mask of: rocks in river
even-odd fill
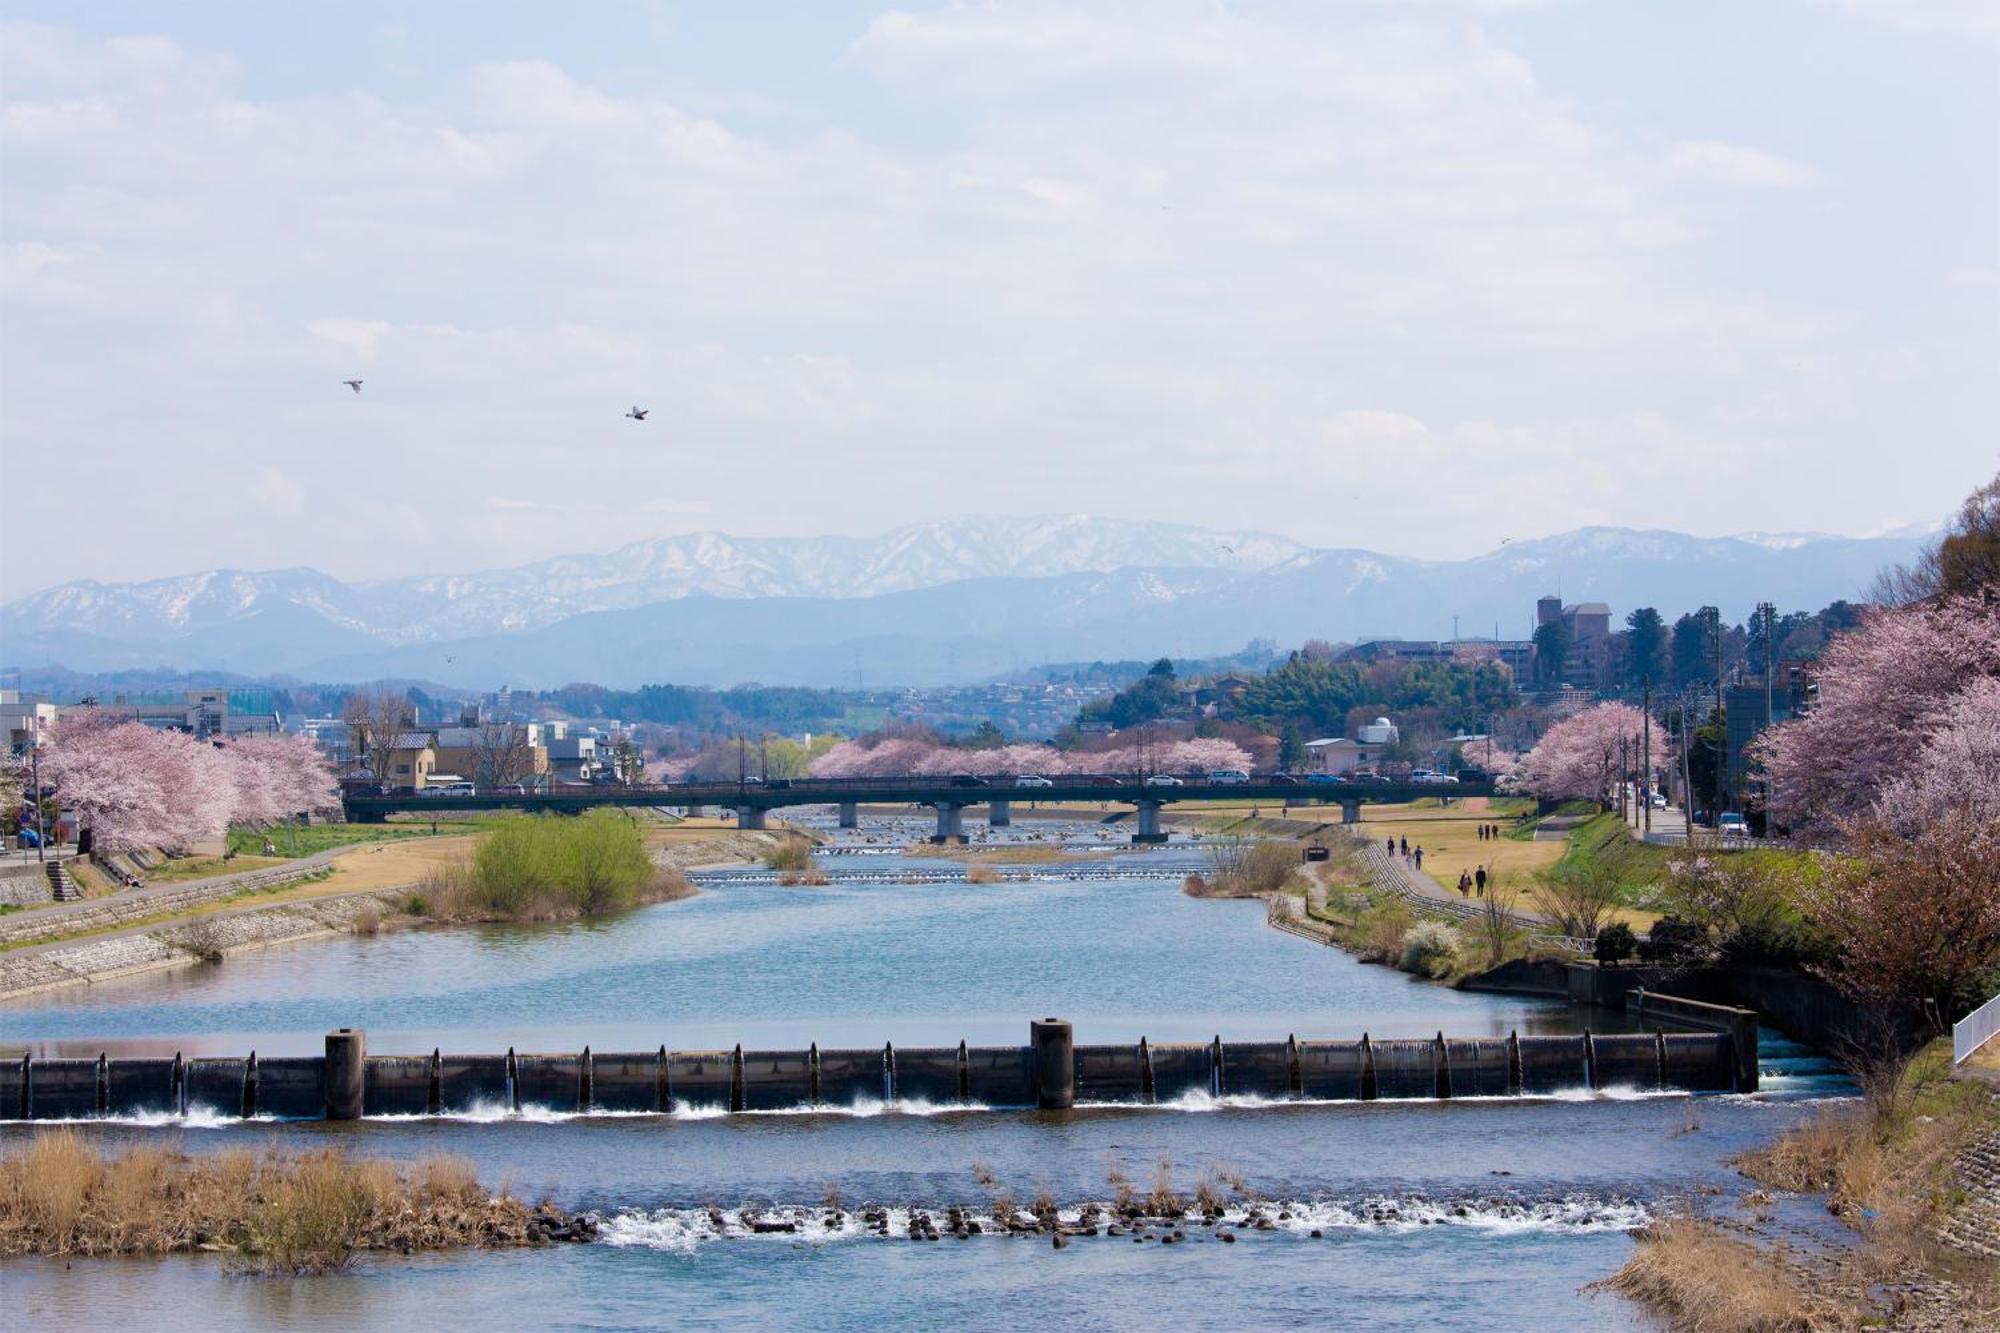
[[[1052,1248],[1059,1250],[1066,1248],[1069,1243],[1067,1237],[1060,1231],[1056,1231],[1051,1238]]]
[[[1231,1232],[1223,1231],[1218,1233],[1218,1238],[1222,1243],[1229,1244],[1234,1244],[1236,1241],[1236,1236]]]
[[[526,1222],[530,1243],[582,1243],[594,1240],[598,1233],[598,1217],[592,1213],[576,1214],[567,1213],[551,1204],[544,1204],[528,1215]]]

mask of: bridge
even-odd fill
[[[783,780],[555,789],[547,792],[484,792],[433,797],[414,792],[343,797],[349,822],[382,822],[394,812],[440,815],[505,810],[576,814],[598,806],[669,807],[719,806],[734,809],[740,828],[763,829],[770,810],[808,805],[836,805],[840,828],[858,828],[860,804],[925,805],[937,811],[936,842],[963,841],[963,810],[975,806],[986,806],[990,826],[1008,826],[1014,802],[1125,804],[1136,810],[1135,843],[1165,841],[1159,818],[1164,807],[1172,803],[1269,802],[1280,805],[1340,805],[1344,823],[1357,822],[1362,803],[1405,803],[1426,797],[1492,796],[1491,783],[1423,783],[1364,780],[1321,782],[1271,776],[1241,783],[1123,775],[1071,775],[1050,780],[1047,786],[1017,786],[1013,779],[902,777]]]

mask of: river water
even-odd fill
[[[1307,1321],[1398,1329],[1638,1328],[1629,1306],[1581,1289],[1623,1262],[1630,1227],[1678,1199],[1726,1208],[1740,1188],[1725,1159],[1774,1133],[1838,1084],[1781,1076],[1759,1097],[1592,1094],[1487,1101],[1256,1105],[1194,1097],[1172,1106],[1094,1108],[1059,1114],[883,1109],[741,1115],[414,1118],[343,1125],[195,1120],[180,1125],[92,1124],[85,1131],[111,1139],[172,1133],[190,1151],[277,1139],[399,1157],[446,1150],[474,1160],[484,1180],[602,1215],[602,1241],[553,1251],[368,1259],[346,1274],[295,1280],[230,1278],[215,1259],[9,1265],[6,1301],[36,1327],[204,1325],[311,1329],[400,1324],[440,1327],[989,1327],[1047,1322],[1088,1329],[1292,1327]],[[376,1051],[839,1045],[1021,1042],[1031,1015],[1072,1018],[1079,1042],[1494,1033],[1616,1025],[1545,1001],[1443,991],[1267,927],[1260,903],[1187,899],[1177,885],[1201,852],[1184,846],[1017,868],[1030,878],[989,885],[900,881],[950,872],[944,863],[882,854],[855,838],[852,854],[824,857],[832,885],[791,889],[739,871],[709,877],[700,896],[595,926],[412,932],[289,946],[202,968],[43,996],[0,1009],[0,1050],[53,1053],[316,1051],[328,1026],[364,1026]],[[1206,1175],[1265,1199],[1271,1231],[1232,1225],[1233,1245],[1196,1226],[1184,1245],[1082,1237],[1058,1253],[1043,1239],[902,1240],[905,1210],[959,1205],[989,1214],[995,1189],[1072,1204],[1110,1198],[1114,1170],[1147,1190],[1162,1173],[1185,1195]],[[831,1186],[848,1202],[889,1206],[896,1239],[877,1238],[850,1220],[828,1229],[815,1208]],[[789,1210],[805,1222],[799,1235],[742,1235],[744,1210]],[[33,1132],[7,1124],[0,1145]]]

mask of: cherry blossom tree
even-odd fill
[[[1645,723],[1642,711],[1622,703],[1604,703],[1579,712],[1548,728],[1537,745],[1516,763],[1508,774],[1509,783],[1544,800],[1583,799],[1603,801],[1621,772],[1621,762],[1636,767],[1642,754]],[[1655,727],[1654,746],[1656,755],[1662,750],[1660,731]]]
[[[332,809],[339,799],[333,771],[317,748],[300,736],[262,735],[240,738],[223,748],[239,797],[229,822],[265,827],[305,814]]]
[[[1922,744],[1900,774],[1885,785],[1875,807],[1876,815],[1902,835],[1915,836],[1956,809],[1966,809],[1979,820],[2000,820],[2000,677],[1980,677],[1946,702],[1928,721]]]
[[[1810,712],[1772,728],[1752,751],[1771,783],[1773,819],[1798,839],[1815,843],[1839,840],[1842,821],[1863,817],[1886,799],[1903,815],[1918,795],[1919,771],[1929,765],[1950,765],[1952,754],[1977,746],[1982,716],[1990,720],[1989,681],[2000,676],[2000,601],[1959,598],[1871,612],[1860,629],[1837,636],[1828,647],[1817,675],[1818,697]],[[1961,695],[1975,691],[1964,715],[1959,714]]]

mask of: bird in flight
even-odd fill
[[[1225,552],[1234,554],[1234,549],[1232,546],[1220,543],[1218,549]]]
[[[357,395],[361,392],[363,383],[362,379],[349,379],[342,382],[353,391]]]
[[[637,421],[644,421],[648,415],[649,409],[643,409],[635,405],[624,415],[628,418]]]

